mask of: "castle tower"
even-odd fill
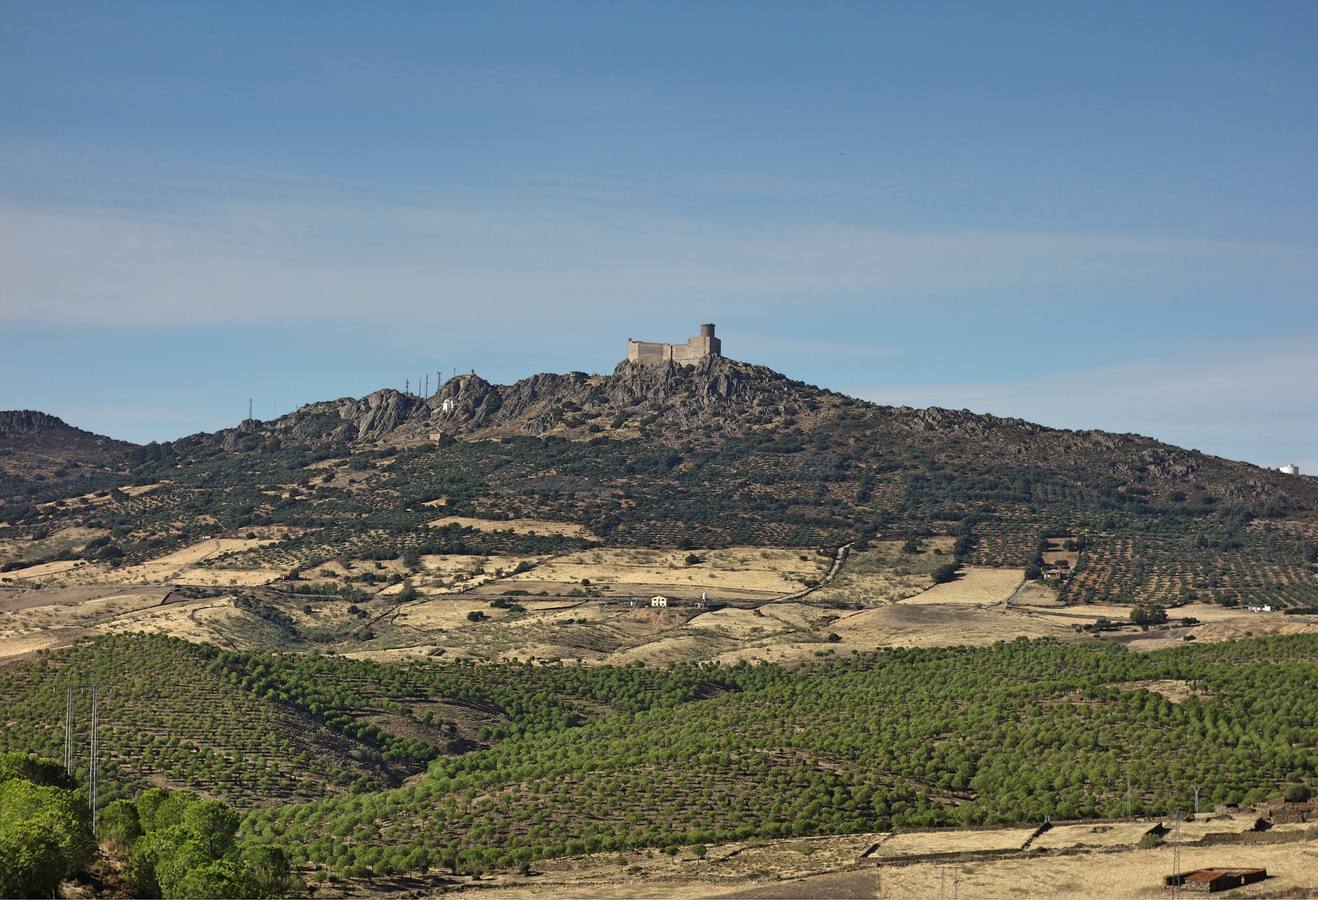
[[[710,323],[699,325],[699,335],[688,339],[685,344],[668,344],[628,340],[628,361],[661,364],[670,361],[685,365],[692,365],[705,356],[721,356],[721,340],[715,336],[715,325]]]

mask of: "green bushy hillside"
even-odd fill
[[[547,856],[796,835],[1124,815],[1129,778],[1132,813],[1164,813],[1186,804],[1198,785],[1205,802],[1255,802],[1288,786],[1314,784],[1318,758],[1318,638],[1303,635],[1137,655],[1111,646],[1018,641],[989,648],[892,651],[794,670],[761,665],[735,690],[704,699],[591,721],[575,728],[523,734],[489,749],[433,762],[426,778],[396,790],[252,812],[243,827],[252,837],[281,845],[299,862],[350,874],[391,874],[431,867],[471,871],[516,865]],[[1152,679],[1188,682],[1191,695],[1177,703],[1141,686]]]

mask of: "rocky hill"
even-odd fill
[[[832,547],[874,535],[955,537],[955,562],[998,567],[1043,566],[1064,551],[1073,566],[1060,581],[1067,600],[1215,597],[1231,602],[1265,597],[1285,606],[1318,605],[1318,479],[1290,476],[1130,434],[1052,429],[1025,421],[947,409],[880,406],[796,381],[763,367],[710,356],[694,366],[621,364],[609,375],[539,374],[502,387],[472,374],[452,379],[427,399],[390,390],[309,405],[277,419],[133,449],[37,414],[12,414],[7,441],[29,457],[55,450],[63,480],[12,477],[0,484],[0,541],[72,526],[112,530],[123,565],[141,562],[199,536],[246,535],[254,528],[284,528],[279,552],[250,550],[238,564],[282,568],[348,555],[375,560],[434,554],[552,553],[579,547],[585,538],[461,528],[456,533],[429,528],[442,505],[445,515],[490,520],[525,519],[565,523],[610,545],[637,547]],[[74,449],[101,454],[99,467],[74,470]]]
[[[39,475],[44,479],[61,477],[73,469],[86,466],[97,468],[112,467],[121,462],[133,445],[71,426],[58,417],[34,410],[0,411],[0,474],[18,478],[34,478]]]
[[[758,436],[786,442],[866,444],[877,450],[903,448],[925,454],[945,464],[979,470],[992,465],[1000,475],[1041,470],[1057,473],[1076,484],[1106,491],[1124,485],[1158,496],[1197,491],[1203,496],[1235,503],[1318,506],[1318,483],[1177,447],[1138,435],[1053,429],[1021,420],[940,408],[915,409],[872,404],[793,380],[765,367],[709,355],[693,366],[620,363],[610,375],[541,373],[508,385],[495,385],[474,374],[457,376],[426,399],[387,388],[362,397],[315,403],[269,422],[250,421],[212,436],[227,450],[256,447],[272,437],[282,444],[320,448],[375,445],[420,446],[452,438],[478,441],[512,436],[557,437],[580,441],[600,438],[635,439],[679,449],[716,447],[721,441]]]

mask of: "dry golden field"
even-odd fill
[[[933,586],[922,592],[901,602],[906,605],[926,604],[941,605],[951,604],[977,606],[1004,603],[1024,582],[1024,569],[975,567],[970,566],[959,570],[957,580]]]
[[[565,896],[592,898],[636,897],[849,898],[1081,898],[1163,897],[1162,878],[1173,870],[1171,845],[1141,850],[1138,843],[1156,821],[1064,824],[1043,833],[1022,850],[1034,829],[974,829],[823,837],[710,846],[702,859],[686,847],[673,857],[652,850],[621,854],[604,854],[543,861],[532,876],[500,876],[451,886],[461,892],[478,887],[481,895],[499,898]],[[1254,842],[1248,837],[1229,838],[1227,843],[1199,845],[1208,833],[1238,835],[1252,824],[1252,816],[1183,823],[1180,849],[1181,871],[1210,866],[1263,867],[1271,877],[1229,895],[1243,897],[1311,897],[1318,888],[1318,838]],[[1308,826],[1276,826],[1282,835]]]
[[[485,519],[463,516],[446,516],[427,523],[432,527],[441,527],[452,525],[467,527],[486,532],[507,531],[525,534],[556,535],[582,538],[588,540],[597,540],[595,536],[580,524],[528,518],[518,518],[503,520]],[[444,502],[432,501],[431,504],[443,506]]]
[[[525,587],[533,583],[537,590],[567,589],[587,585],[631,592],[664,591],[683,597],[698,597],[706,591],[712,600],[749,596],[772,596],[793,593],[818,581],[827,572],[832,560],[807,550],[744,547],[694,551],[604,548],[583,551],[552,559],[530,571],[505,578],[506,586]],[[700,561],[688,565],[686,557],[695,555]]]

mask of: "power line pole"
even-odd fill
[[[1132,810],[1131,785],[1129,774],[1126,775],[1126,816],[1127,820],[1133,819]]]
[[[254,417],[253,414],[253,399],[249,397],[249,408],[248,421],[252,421]]]
[[[1194,815],[1197,819],[1199,812],[1199,806],[1200,786],[1196,785],[1193,790],[1194,794]]]
[[[71,777],[73,773],[71,733],[72,719],[72,686],[66,686],[65,695],[66,702],[64,726],[64,762],[66,774]]]
[[[88,783],[88,800],[92,823],[92,830],[95,835],[99,816],[97,805],[99,786],[99,752],[100,748],[99,731],[99,704],[101,684],[69,684],[65,686],[64,745],[66,774],[72,777],[74,769],[72,696],[74,689],[91,689],[90,741],[90,753]]]

